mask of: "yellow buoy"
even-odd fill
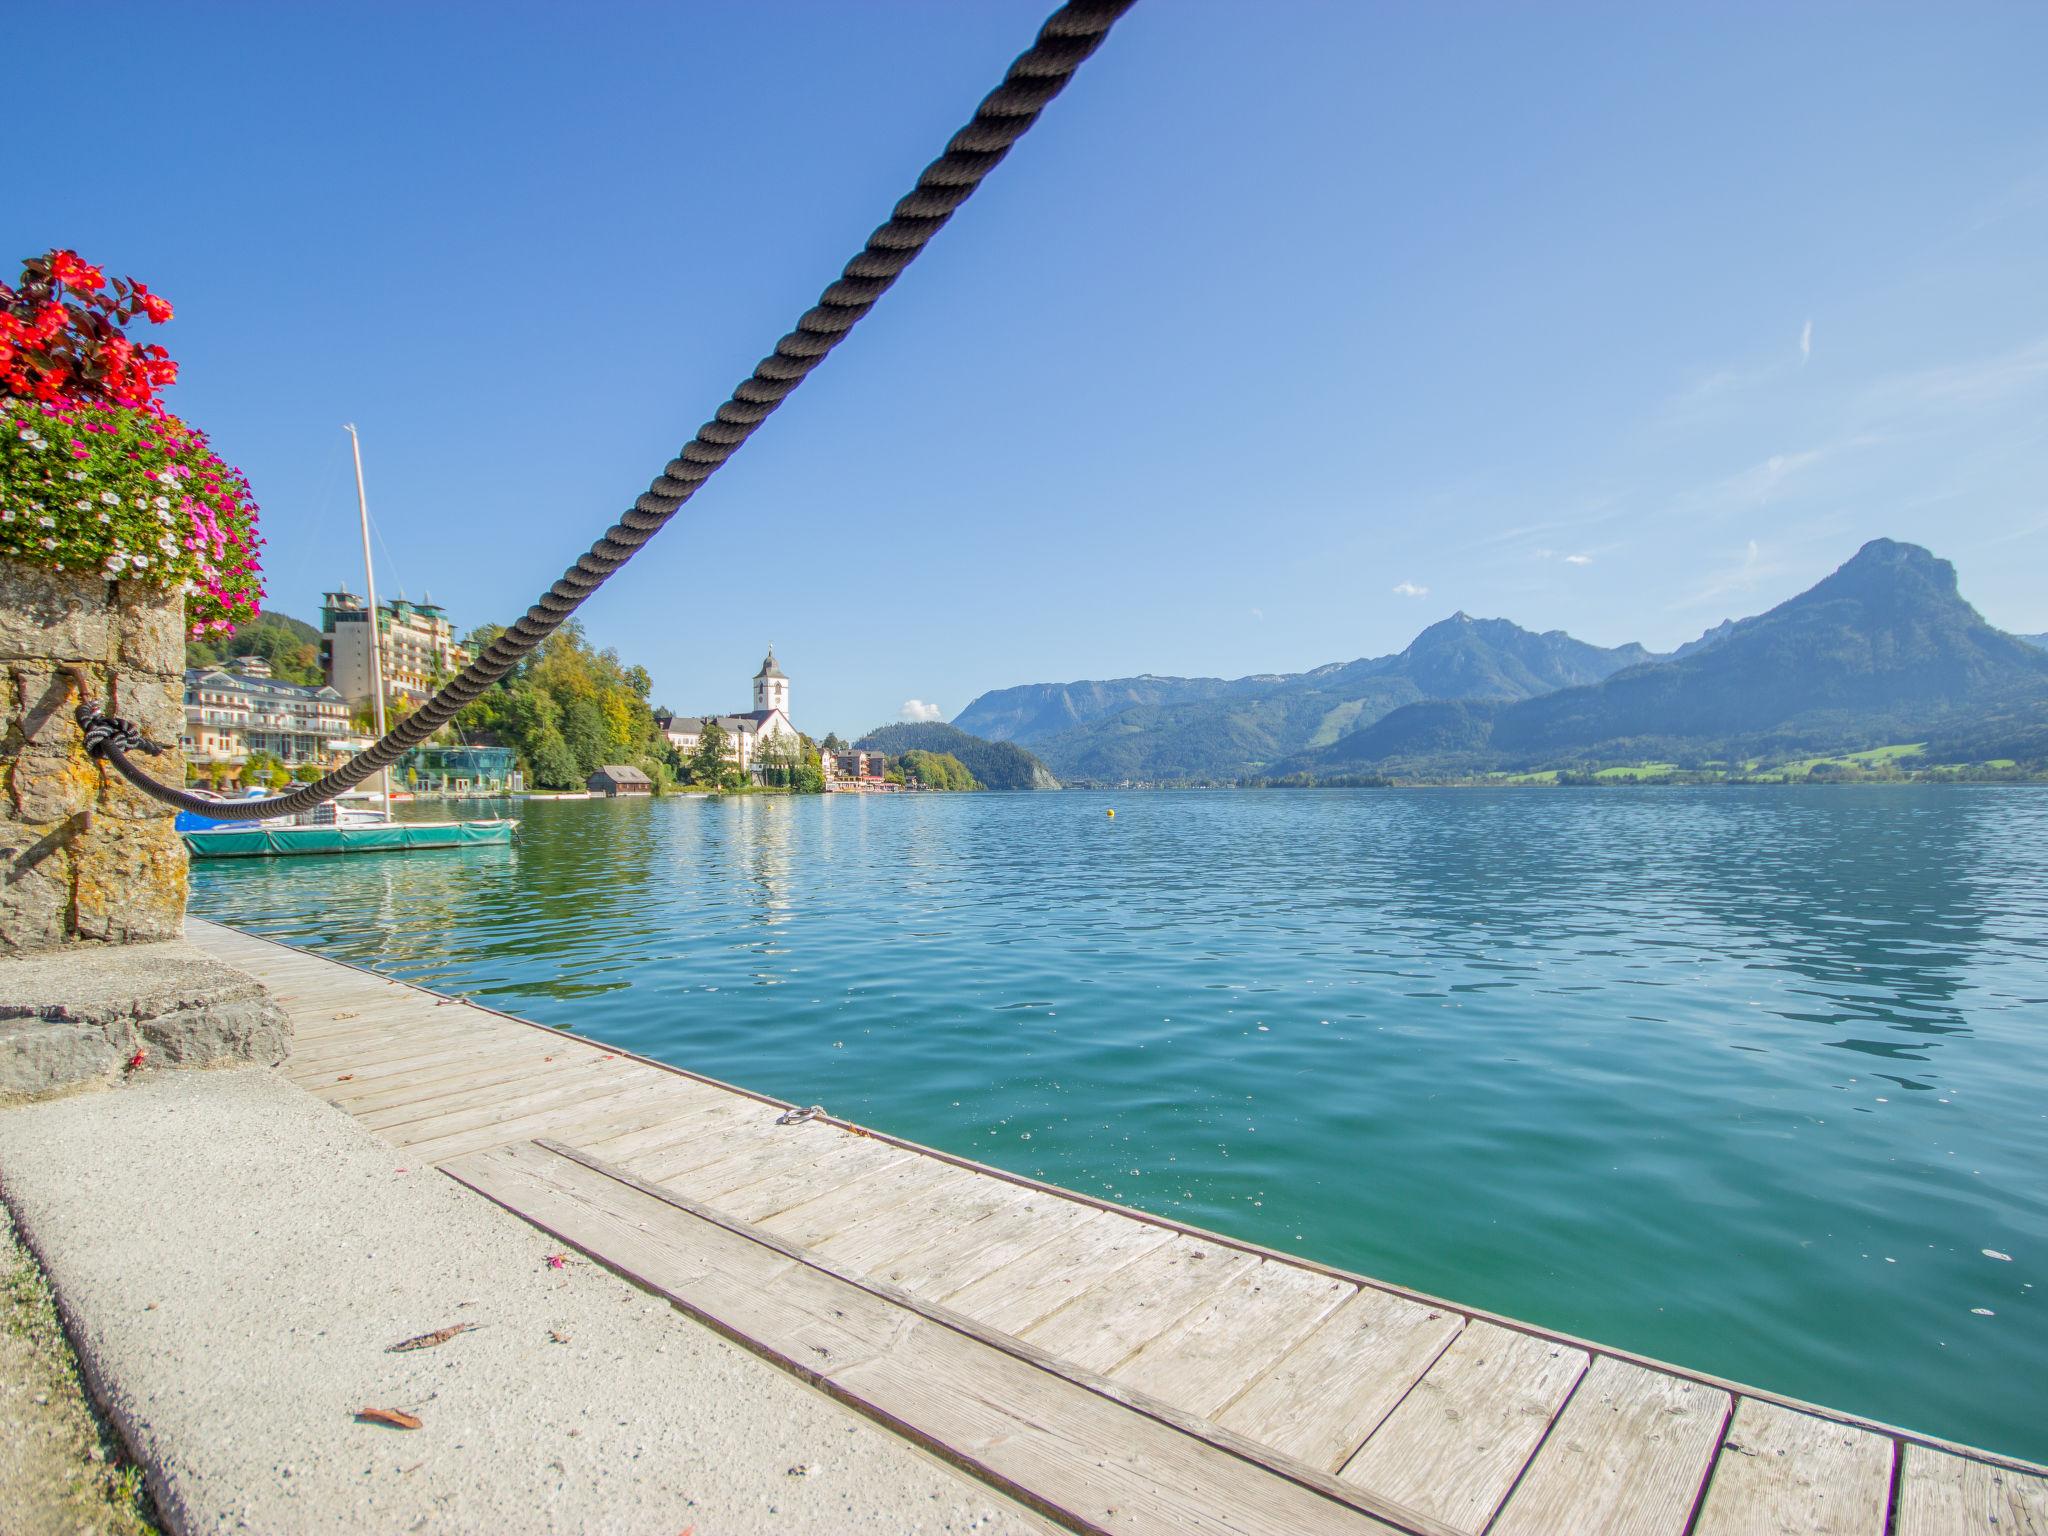
[[[1109,819],[1114,819],[1116,813],[1113,808],[1107,810],[1106,814]]]

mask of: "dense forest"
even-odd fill
[[[896,765],[906,780],[914,780],[918,786],[928,790],[974,791],[984,788],[959,759],[950,755],[912,749],[901,756]]]
[[[954,726],[938,722],[889,724],[872,730],[855,743],[860,749],[885,753],[896,759],[914,751],[951,757],[957,761],[981,787],[993,790],[1059,789],[1059,782],[1035,755],[1014,743],[987,741]]]

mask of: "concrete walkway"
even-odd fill
[[[178,1532],[684,1533],[1044,1535],[1049,1525],[577,1256],[555,1269],[549,1239],[379,1141],[352,1119],[262,1069],[148,1075],[128,1087],[0,1112],[0,1191],[53,1282],[89,1378],[146,1468],[165,1521]],[[402,1409],[423,1421],[414,1431],[356,1421],[362,1407]],[[389,1354],[389,1345],[459,1323],[475,1326],[437,1346]]]

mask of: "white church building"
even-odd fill
[[[656,725],[686,760],[696,753],[707,723],[715,722],[726,736],[726,759],[743,772],[750,771],[760,750],[775,738],[785,738],[793,748],[799,737],[789,718],[789,679],[778,665],[771,645],[761,668],[753,680],[753,711],[741,715],[685,716],[662,711],[656,713]]]

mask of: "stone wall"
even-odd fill
[[[187,855],[172,826],[174,813],[87,757],[74,713],[80,699],[74,671],[106,709],[134,721],[147,738],[172,750],[141,760],[154,777],[182,785],[185,765],[177,746],[183,722],[183,596],[145,583],[56,571],[0,557],[0,817],[0,955],[35,953],[79,939],[127,943],[180,937],[187,894]]]

